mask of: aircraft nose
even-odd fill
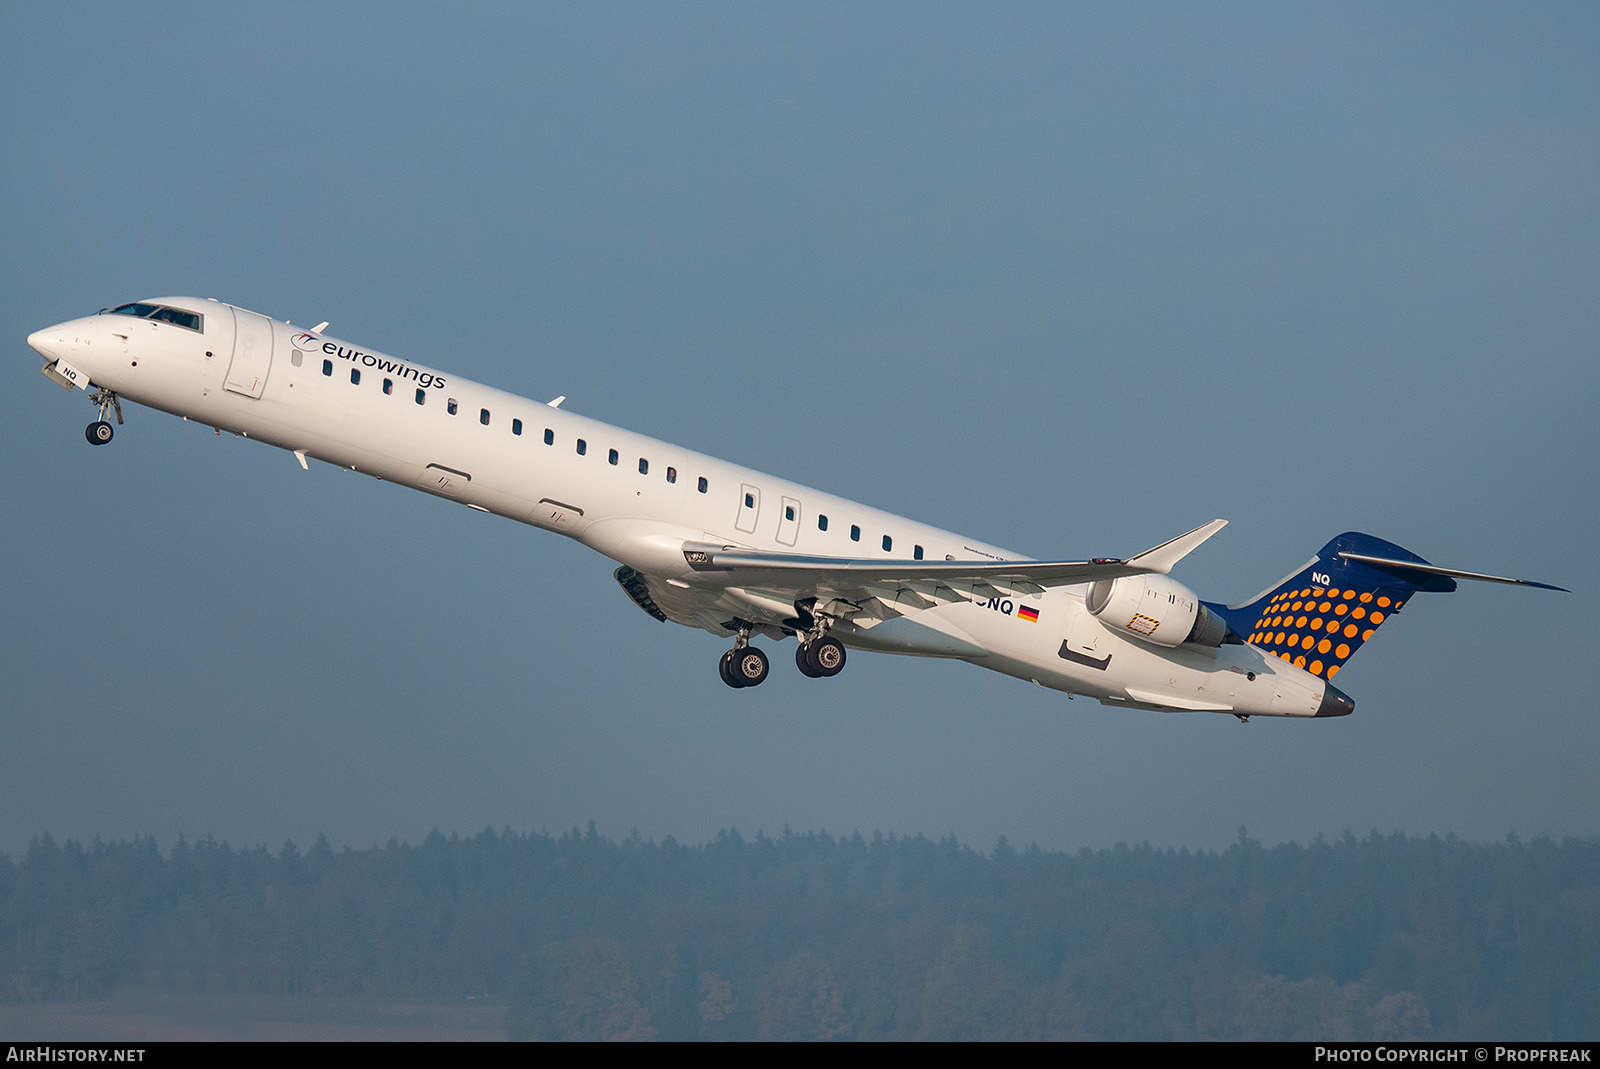
[[[1349,715],[1354,711],[1355,705],[1353,700],[1330,683],[1326,687],[1324,696],[1314,716],[1319,717],[1333,717]]]
[[[28,336],[27,343],[30,347],[49,360],[58,359],[62,354],[65,340],[60,326],[46,328],[35,332]]]
[[[60,323],[29,334],[27,341],[30,347],[50,361],[67,358],[75,361],[86,354],[88,348],[96,338],[98,330],[98,321],[91,317]]]

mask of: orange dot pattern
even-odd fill
[[[1278,592],[1264,607],[1247,641],[1322,678],[1332,679],[1352,654],[1370,637],[1385,619],[1404,605],[1392,592],[1380,590],[1365,591],[1337,588],[1309,587]]]

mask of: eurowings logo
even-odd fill
[[[314,334],[307,332],[302,332],[292,337],[292,344],[297,348],[304,350],[311,350],[320,344],[320,339]]]

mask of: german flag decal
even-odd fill
[[[1017,614],[1020,619],[1030,622],[1037,622],[1039,618],[1039,614],[1038,610],[1025,606],[1018,606]]]

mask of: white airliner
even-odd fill
[[[1435,567],[1407,550],[1369,535],[1347,533],[1329,542],[1311,561],[1248,603],[1232,606],[1204,602],[1166,573],[1227,522],[1217,519],[1132,557],[1043,562],[563,410],[562,399],[536,402],[335,339],[321,326],[308,331],[215,300],[172,297],[126,304],[38,331],[27,342],[46,359],[42,373],[62,386],[90,391],[100,418],[86,429],[91,444],[110,442],[123,398],[292,451],[303,468],[311,457],[572,537],[619,563],[614,576],[630,598],[648,614],[735,639],[720,661],[720,677],[731,687],[755,686],[768,675],[768,657],[749,639],[797,637],[797,668],[810,678],[836,675],[851,649],[959,659],[1062,692],[1138,709],[1303,717],[1346,716],[1355,703],[1330,682],[1341,666],[1414,592],[1455,590],[1453,576],[1558,589],[1544,584]]]

